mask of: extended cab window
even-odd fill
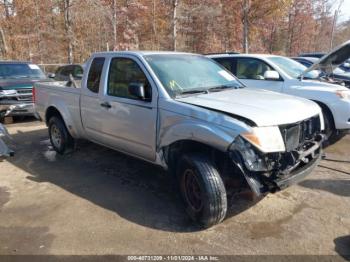
[[[266,71],[274,70],[271,67],[261,60],[249,58],[239,58],[237,59],[237,63],[236,76],[240,79],[247,79],[260,80],[264,80],[264,75]]]
[[[61,74],[64,76],[67,76],[68,77],[71,71],[71,66],[66,66],[61,70]]]
[[[87,88],[91,91],[95,93],[98,93],[99,91],[100,80],[101,78],[103,66],[105,59],[106,58],[99,57],[98,58],[94,58],[91,64],[88,76],[87,84]]]
[[[73,76],[82,75],[83,74],[83,70],[82,67],[78,66],[74,66],[74,72]]]
[[[108,95],[113,96],[126,98],[133,99],[139,99],[133,96],[129,93],[129,85],[132,83],[140,83],[144,85],[145,89],[145,95],[148,101],[151,99],[151,87],[145,75],[142,70],[136,62],[131,59],[125,58],[113,58],[110,65],[110,69],[108,79],[108,87],[107,91]]]

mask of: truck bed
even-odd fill
[[[77,87],[73,87],[69,85],[66,84],[69,82],[65,81],[59,81],[45,82],[41,82],[35,83],[35,87],[52,89],[57,90],[59,89],[64,92],[80,93],[81,87],[81,81],[79,80],[80,81],[76,81]]]
[[[46,110],[51,106],[60,110],[63,116],[66,121],[66,125],[72,135],[76,138],[80,138],[83,132],[83,128],[81,123],[80,112],[80,100],[81,88],[77,88],[68,86],[66,81],[57,81],[53,82],[39,82],[34,84],[35,92],[35,104],[37,113],[39,113],[40,117],[43,121],[46,121]]]

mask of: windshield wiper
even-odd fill
[[[180,92],[180,95],[190,94],[194,94],[201,93],[207,94],[209,93],[208,90],[200,89],[194,89],[192,90],[188,90]]]
[[[217,86],[209,88],[208,91],[213,92],[218,92],[226,89],[230,89],[234,88],[235,89],[239,88],[238,86],[226,85],[220,85],[222,86]]]

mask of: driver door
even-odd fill
[[[156,156],[157,97],[158,95],[156,87],[154,83],[149,76],[147,71],[140,62],[132,57],[113,57],[109,62],[109,70],[104,92],[100,99],[101,111],[104,123],[100,125],[99,129],[108,145],[113,147],[121,151],[144,158],[148,160],[154,161]],[[132,83],[142,83],[145,88],[145,93],[146,99],[142,100],[130,94],[128,86]]]

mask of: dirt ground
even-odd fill
[[[53,254],[57,255],[72,254],[125,254],[198,254],[222,255],[229,254],[298,254],[339,255],[343,257],[350,254],[350,135],[344,138],[336,144],[327,149],[327,157],[306,180],[279,193],[271,194],[259,201],[240,200],[232,201],[227,219],[219,225],[204,231],[193,226],[185,214],[180,200],[170,183],[166,173],[154,166],[88,142],[81,142],[73,154],[65,156],[56,155],[50,147],[46,127],[40,122],[31,121],[8,125],[9,130],[13,137],[13,146],[16,152],[15,157],[0,163],[0,254]]]

